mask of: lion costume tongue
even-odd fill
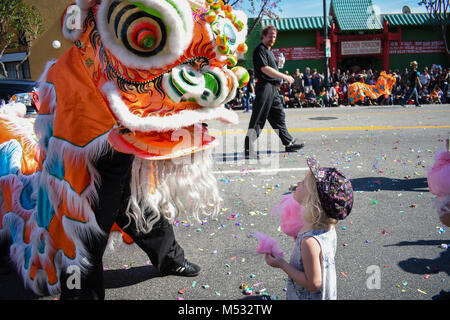
[[[118,130],[113,130],[109,135],[108,139],[113,148],[123,153],[134,154],[140,158],[148,160],[164,160],[182,157],[195,152],[202,151],[208,148],[216,145],[215,138],[207,134],[207,129],[201,125],[194,125],[189,127],[178,130],[163,132],[154,132],[150,135],[141,133],[134,133],[118,134]]]

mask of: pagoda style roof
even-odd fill
[[[431,18],[428,13],[388,14],[381,14],[376,12],[372,0],[331,0],[330,9],[330,13],[327,19],[327,26],[330,27],[333,20],[341,31],[361,31],[382,30],[384,21],[388,22],[390,26],[412,26],[437,25],[436,19]],[[312,30],[323,29],[323,16],[314,16],[310,17],[299,17],[272,19],[261,19],[262,28],[268,25],[274,25],[280,31]]]
[[[383,28],[379,15],[376,12],[372,0],[331,0],[331,4],[330,15],[335,16],[338,27],[343,31],[377,30],[379,30]]]

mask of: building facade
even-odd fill
[[[449,60],[446,54],[440,28],[435,21],[431,19],[427,13],[389,14],[376,14],[372,0],[331,0],[327,20],[328,36],[330,47],[329,67],[330,71],[339,69],[343,71],[348,70],[367,69],[371,68],[375,70],[401,70],[409,66],[409,62],[415,60],[422,66],[441,65],[446,68],[449,64]],[[320,72],[324,72],[325,64],[325,56],[323,30],[323,17],[301,17],[297,18],[286,18],[275,20],[263,19],[249,36],[249,51],[243,64],[248,68],[252,67],[252,50],[260,42],[260,30],[265,26],[272,24],[278,29],[277,43],[273,49],[275,55],[283,54],[286,60],[284,70],[291,72],[298,68],[303,71],[306,67],[315,68]]]
[[[328,34],[330,41],[331,56],[329,60],[330,72],[333,68],[345,70],[354,68],[384,70],[402,70],[409,65],[409,61],[415,60],[419,62],[419,66],[430,66],[434,64],[449,66],[449,61],[444,49],[444,44],[439,26],[429,18],[428,14],[421,13],[413,14],[376,14],[371,0],[331,0],[327,20]],[[320,72],[324,72],[323,17],[300,17],[275,20],[264,19],[257,24],[247,40],[249,50],[241,64],[252,69],[252,52],[260,41],[260,32],[263,27],[270,24],[275,25],[279,31],[274,53],[277,55],[282,52],[286,60],[284,70],[291,72],[298,68],[303,71],[306,67],[315,68]],[[61,18],[66,9],[75,0],[24,0],[27,4],[36,5],[45,19],[46,32],[33,44],[30,57],[20,71],[19,77],[37,79],[43,71],[47,61],[59,58],[72,44],[63,37],[61,29]],[[12,50],[2,57],[8,69],[15,70],[15,64],[22,60],[24,53],[19,50]],[[58,48],[52,46],[55,41],[62,45]],[[253,25],[253,19],[249,19],[249,26]]]

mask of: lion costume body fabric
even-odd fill
[[[237,63],[237,54],[246,52],[246,15],[220,2],[176,0],[142,0],[128,1],[106,0],[78,0],[77,5],[67,10],[63,25],[63,34],[75,44],[57,62],[49,62],[40,80],[40,109],[34,125],[36,140],[25,138],[12,119],[2,119],[0,131],[0,242],[10,243],[9,254],[28,287],[38,294],[60,292],[67,276],[66,268],[76,265],[86,274],[101,271],[101,260],[110,231],[124,229],[137,244],[163,218],[172,221],[181,214],[198,218],[217,213],[221,199],[212,173],[210,151],[216,144],[215,139],[208,135],[204,121],[216,119],[237,124],[237,115],[223,106],[232,99],[247,74],[241,69],[228,70]],[[80,29],[70,27],[80,18],[83,22]],[[82,285],[102,286],[87,282]]]
[[[365,97],[372,99],[377,99],[381,96],[386,94],[390,95],[396,80],[392,75],[381,72],[379,77],[375,84],[376,85],[371,85],[359,82],[356,82],[350,85],[348,89],[348,100],[351,105],[355,104],[358,102],[364,102]]]

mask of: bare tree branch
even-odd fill
[[[426,6],[426,8],[431,22],[435,21],[439,25],[441,29],[443,41],[444,41],[444,45],[445,51],[448,57],[450,57],[450,53],[449,46],[447,39],[447,33],[449,21],[449,11],[448,13],[449,5],[449,0],[422,0],[417,4]]]

